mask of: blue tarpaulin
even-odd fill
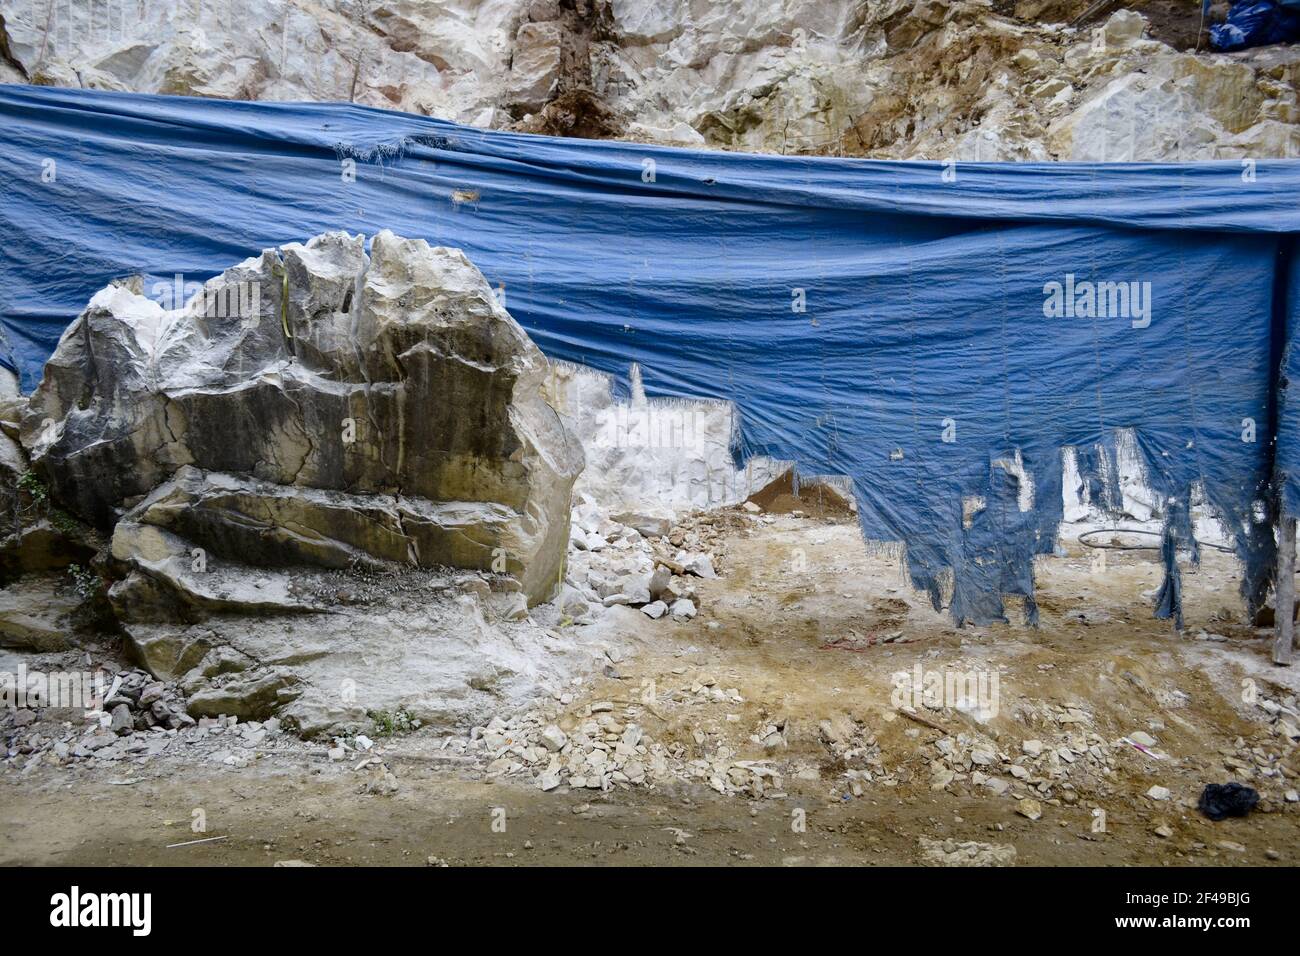
[[[1121,459],[1142,472],[1166,520],[1168,578],[1157,612],[1178,615],[1175,549],[1192,547],[1190,506],[1201,493],[1235,536],[1249,605],[1257,605],[1271,581],[1276,475],[1294,509],[1300,434],[1285,384],[1300,377],[1287,344],[1300,311],[1300,279],[1292,236],[1300,229],[1300,162],[1267,160],[1197,164],[978,164],[765,156],[550,138],[470,129],[434,119],[343,104],[271,104],[0,86],[5,148],[0,151],[0,327],[25,389],[33,387],[62,331],[95,291],[112,279],[131,274],[201,281],[260,250],[337,228],[372,234],[382,229],[464,249],[546,353],[620,375],[639,362],[648,394],[732,399],[742,420],[735,453],[792,459],[802,473],[850,475],[864,533],[873,542],[904,543],[910,579],[937,599],[949,586],[955,619],[982,623],[1002,617],[1006,595],[1024,595],[1033,615],[1033,556],[1051,551],[1062,512],[1063,449],[1069,449],[1093,503],[1116,506]]]
[[[1292,42],[1300,38],[1300,0],[1240,0],[1232,5],[1224,22],[1213,24],[1210,28],[1211,45],[1214,49],[1227,52],[1268,45]]]

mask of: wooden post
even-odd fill
[[[1279,524],[1277,575],[1275,586],[1275,640],[1273,650],[1273,663],[1281,665],[1291,664],[1293,654],[1295,591],[1296,519],[1282,515]]]

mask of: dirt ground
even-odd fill
[[[650,680],[658,693],[644,720],[647,733],[706,758],[720,749],[783,763],[783,787],[762,797],[714,792],[706,779],[678,779],[609,790],[538,790],[530,781],[489,776],[441,748],[442,738],[426,730],[382,740],[379,746],[399,785],[391,796],[369,792],[349,762],[330,763],[324,745],[267,743],[244,768],[231,768],[171,751],[136,765],[52,767],[0,771],[0,863],[100,865],[398,864],[446,865],[849,865],[934,863],[926,841],[1014,846],[1016,865],[1295,865],[1300,855],[1300,805],[1285,798],[1300,770],[1284,716],[1295,704],[1300,667],[1275,668],[1268,662],[1268,633],[1243,623],[1233,558],[1211,550],[1184,578],[1187,627],[1181,636],[1152,616],[1146,593],[1160,584],[1154,551],[1109,551],[1104,569],[1077,543],[1038,566],[1041,625],[957,629],[904,584],[896,559],[867,551],[851,518],[829,512],[815,519],[796,510],[773,516],[726,512],[720,520],[719,579],[703,582],[699,616],[688,622],[653,621],[630,612],[620,618],[637,653],[579,686],[569,710],[580,716],[592,701],[640,702]],[[995,712],[952,706],[899,711],[893,674],[987,668],[999,678]],[[1233,780],[1258,788],[1262,803],[1247,817],[1211,822],[1194,808],[1203,784]],[[847,728],[879,757],[868,776],[846,777],[853,760],[827,742],[826,725]],[[998,751],[992,766],[960,765],[949,780],[938,749],[944,738]],[[1050,760],[1056,775],[1034,788],[1038,770],[1023,757],[1024,740],[1042,740],[1050,751],[1084,734],[1083,745]],[[698,703],[701,685],[737,688],[744,703]],[[767,723],[785,727],[775,753],[750,735]],[[1002,793],[974,781],[981,769],[1011,785]],[[1017,812],[1026,794],[1042,805],[1038,820]],[[1148,733],[1157,743],[1143,750],[1119,738]],[[1028,780],[1006,774],[1017,760],[1029,767]],[[202,809],[206,832],[191,833],[191,818]],[[1153,785],[1169,789],[1168,800],[1147,796]]]

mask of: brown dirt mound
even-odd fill
[[[838,491],[824,484],[802,484],[798,494],[794,494],[793,475],[788,471],[750,496],[748,500],[760,506],[768,514],[786,514],[799,511],[810,517],[842,520],[853,516],[853,512],[848,502]]]

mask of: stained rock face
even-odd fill
[[[167,594],[184,596],[176,620],[135,620],[125,626],[140,660],[159,680],[176,680],[193,716],[233,715],[262,721],[275,714],[305,737],[343,728],[369,727],[371,714],[404,712],[426,726],[447,729],[485,723],[506,702],[553,696],[580,670],[590,667],[591,654],[576,643],[571,630],[557,631],[528,619],[512,620],[497,611],[509,607],[509,579],[483,580],[477,573],[411,570],[378,574],[305,569],[289,572],[224,566],[204,574],[194,573],[186,560],[171,555],[154,564],[155,577],[139,577],[113,595],[121,613],[130,611],[123,602],[157,612]]]
[[[45,525],[86,523],[107,537],[93,566],[111,582],[106,598],[141,664],[184,690],[191,715],[265,719],[275,714],[306,735],[367,723],[371,713],[402,711],[433,727],[482,722],[505,701],[549,694],[583,664],[578,646],[529,618],[528,607],[553,597],[563,579],[573,484],[584,463],[581,446],[542,395],[548,363],[462,253],[382,232],[371,240],[336,232],[261,253],[213,279],[181,309],[165,310],[135,279],[102,289],[64,336],[15,428],[0,403],[0,429],[19,432],[23,447],[1,462],[14,509],[30,511],[33,494],[52,518],[19,522],[21,557],[44,551],[31,543]],[[30,593],[62,595],[57,577],[22,578],[1,594],[0,646],[51,647],[76,602],[33,617]]]
[[[186,554],[198,549],[199,563],[230,561],[264,567],[447,566],[505,573],[517,579],[531,604],[551,597],[559,582],[567,543],[571,487],[583,464],[582,450],[541,395],[547,362],[462,253],[381,232],[366,255],[364,237],[333,233],[261,253],[211,280],[186,308],[170,312],[126,283],[103,289],[64,335],[28,408],[21,431],[33,468],[47,480],[55,497],[78,517],[115,534],[113,558],[148,577],[150,563],[134,550],[142,528],[160,529]]]
[[[186,16],[165,0],[121,0],[56,7],[34,0],[7,3],[0,45],[0,81],[264,100],[346,101],[433,115],[482,127],[773,152],[858,155],[896,159],[1172,161],[1300,156],[1300,115],[1297,103],[1300,49],[1282,44],[1225,55],[1194,50],[1198,14],[1119,9],[1107,17],[1087,0],[879,0],[717,0],[705,4],[678,0],[454,0],[358,4],[350,0],[297,0],[293,5],[207,0]],[[1214,4],[1206,26],[1227,6]]]

